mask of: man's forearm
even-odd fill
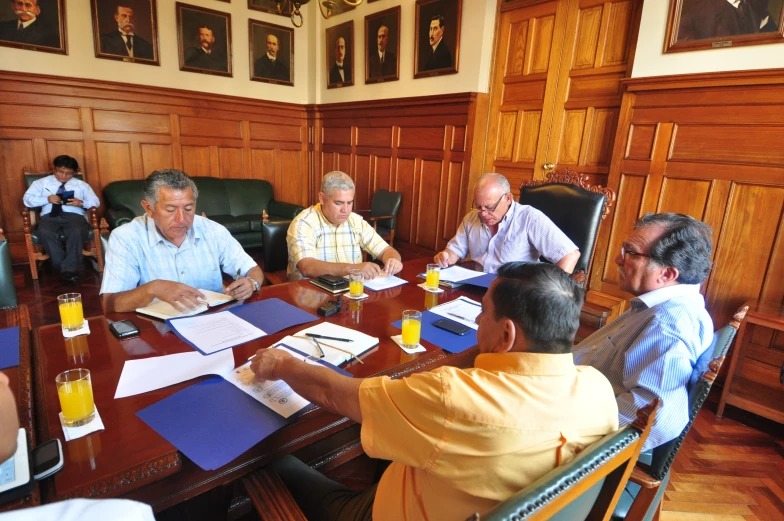
[[[345,263],[334,263],[318,260],[314,258],[305,258],[300,261],[297,266],[303,276],[311,278],[323,275],[328,275],[345,276],[354,265]]]
[[[292,357],[284,360],[277,369],[275,376],[285,381],[299,395],[323,408],[347,417],[354,421],[362,423],[362,415],[359,402],[359,388],[363,380],[342,376],[327,368],[308,364]]]
[[[247,272],[245,276],[256,280],[262,285],[264,281],[264,275],[262,270],[257,264]]]
[[[575,250],[564,256],[564,257],[555,264],[567,273],[572,274],[574,270],[575,266],[581,255],[579,250]]]
[[[140,307],[146,306],[153,300],[154,296],[149,286],[155,282],[153,281],[130,290],[116,293],[109,293],[101,295],[103,308],[105,313],[122,312],[130,312]]]
[[[399,253],[395,249],[391,247],[387,247],[381,254],[378,259],[383,263],[386,263],[390,259],[396,259],[402,262],[402,259]]]

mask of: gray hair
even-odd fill
[[[503,175],[496,173],[485,173],[476,180],[474,187],[475,189],[481,185],[486,183],[487,184],[498,188],[505,194],[511,192],[511,187],[509,182]]]
[[[328,196],[334,190],[346,191],[351,190],[355,190],[355,185],[350,176],[343,172],[339,171],[332,171],[325,175],[322,180],[321,188],[321,192]]]
[[[166,169],[153,172],[145,181],[143,192],[144,198],[150,205],[154,206],[157,202],[159,189],[165,187],[180,191],[190,188],[193,192],[194,200],[197,200],[199,194],[195,183],[187,174],[179,170],[171,169]]]

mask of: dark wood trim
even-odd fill
[[[633,78],[621,80],[629,91],[641,91],[714,87],[741,85],[778,85],[784,83],[784,68],[776,69],[759,69],[743,71],[716,72],[692,74],[684,74]]]

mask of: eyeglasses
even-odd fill
[[[625,243],[621,245],[621,253],[622,257],[626,262],[626,256],[628,255],[634,257],[639,257],[654,258],[654,256],[647,254],[639,252],[633,251],[627,249],[628,245]]]
[[[502,195],[496,203],[491,207],[484,207],[478,206],[474,202],[471,207],[475,209],[480,213],[484,212],[485,213],[492,213],[496,210],[500,203],[508,193]]]

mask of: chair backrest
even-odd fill
[[[370,216],[391,215],[397,216],[402,202],[402,192],[392,192],[385,189],[378,189],[375,193],[371,205]],[[393,230],[396,228],[396,218],[378,220],[378,226]]]
[[[16,307],[18,304],[13,275],[11,258],[9,245],[0,228],[0,308]]]
[[[694,367],[689,384],[689,420],[686,426],[678,437],[658,447],[653,450],[649,474],[657,480],[663,480],[667,474],[693,422],[705,401],[712,385],[720,369],[729,348],[745,315],[748,310],[748,306],[743,306],[734,315],[729,324],[715,332],[712,343],[700,357]]]
[[[475,514],[466,521],[503,521],[520,520],[582,521],[587,518],[609,520],[617,502],[629,478],[653,423],[658,405],[658,399],[637,412],[637,419],[631,425],[609,434],[580,452],[576,457],[540,478],[515,495],[502,502],[484,515]]]
[[[536,180],[528,182],[521,186],[519,203],[529,205],[541,211],[576,244],[580,251],[581,255],[574,269],[575,273],[581,271],[588,272],[593,252],[598,229],[601,220],[609,213],[609,209],[616,196],[611,189],[589,185],[583,175],[566,168],[566,170],[549,172],[545,181]]]

